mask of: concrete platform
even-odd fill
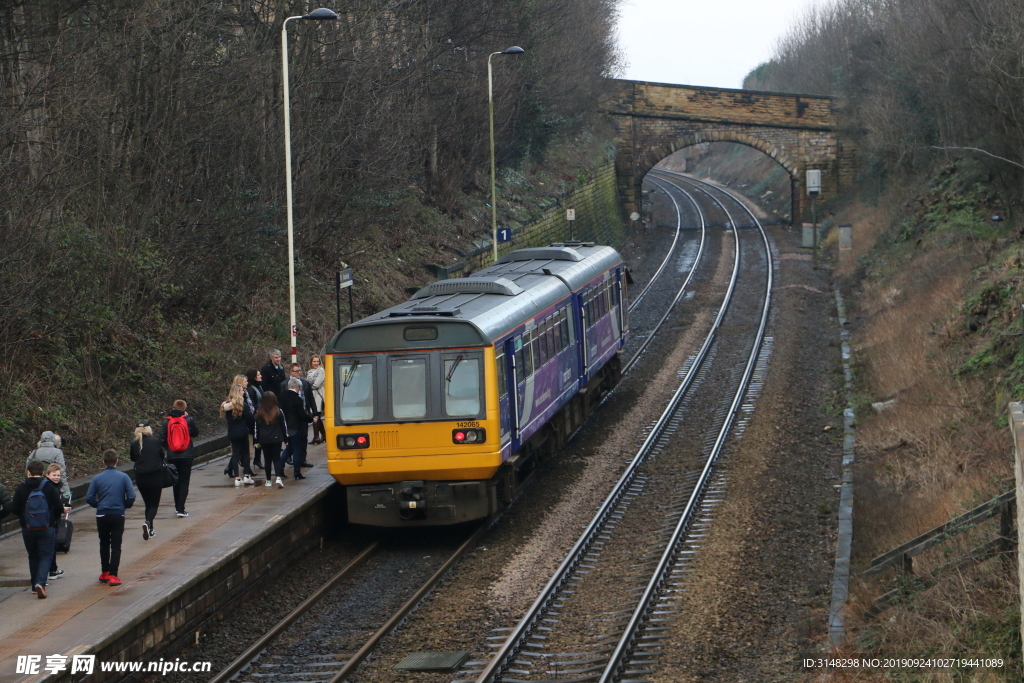
[[[317,466],[305,470],[306,480],[287,479],[283,489],[265,487],[262,473],[256,478],[257,486],[234,487],[234,479],[222,475],[227,459],[219,458],[194,468],[187,505],[189,518],[176,518],[171,489],[164,489],[152,539],[143,541],[144,505],[140,495],[127,515],[120,571],[121,587],[111,588],[99,582],[99,551],[93,508],[79,507],[70,515],[76,526],[71,551],[56,558],[65,575],[48,585],[48,599],[40,600],[28,589],[28,560],[19,531],[0,540],[0,653],[0,681],[81,680],[81,675],[70,676],[72,654],[95,654],[96,675],[104,661],[154,661],[170,646],[191,639],[192,629],[213,615],[223,598],[237,594],[265,574],[282,570],[281,559],[304,550],[326,514],[323,507],[334,481],[326,471],[324,445],[309,447],[308,459]],[[18,674],[18,655],[41,655],[40,675]],[[47,655],[67,656],[66,671],[46,675]],[[89,681],[121,677],[109,674],[89,676]]]

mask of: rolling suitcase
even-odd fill
[[[58,552],[68,553],[73,535],[73,523],[68,519],[68,515],[58,520],[56,528],[56,539],[55,550]]]

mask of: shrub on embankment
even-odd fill
[[[744,83],[747,88],[825,94],[837,97],[839,124],[859,159],[861,185],[836,218],[854,224],[854,251],[840,254],[841,283],[853,293],[854,347],[859,397],[854,568],[1008,489],[1012,480],[1012,444],[1005,427],[1007,401],[1024,399],[1024,357],[1021,346],[1021,306],[1024,302],[1024,224],[1020,218],[1024,188],[1024,122],[1017,112],[1024,97],[1024,0],[831,0],[808,11],[778,44],[771,60],[751,71]],[[1020,680],[1019,598],[1013,558],[1008,566],[995,559],[948,573],[931,588],[907,584],[909,597],[874,620],[859,619],[864,608],[888,585],[874,580],[855,586],[851,615],[859,649],[905,656],[967,654],[1009,658],[1012,665],[999,672],[892,673],[895,680],[990,680]],[[919,573],[965,554],[972,538],[961,538],[914,560]]]
[[[62,432],[79,476],[90,472],[102,447],[124,445],[135,417],[157,417],[172,399],[184,396],[204,423],[216,424],[215,407],[233,373],[262,363],[265,348],[288,346],[287,261],[279,39],[282,18],[310,9],[304,2],[89,2],[9,3],[0,9],[0,185],[3,250],[0,260],[0,433],[0,480],[19,480],[24,457],[43,428]],[[494,58],[501,219],[524,223],[607,164],[609,149],[590,114],[605,75],[616,68],[608,0],[544,0],[527,4],[434,0],[408,5],[371,1],[345,8],[340,22],[291,22],[289,32],[299,338],[304,361],[335,327],[333,277],[343,263],[357,270],[356,315],[392,304],[429,277],[422,264],[454,262],[489,232],[486,56],[516,43],[528,50],[523,56]]]
[[[854,225],[854,251],[838,253],[837,276],[850,304],[857,418],[854,531],[854,577],[874,558],[1006,491],[1013,481],[1012,444],[1006,425],[1006,401],[1024,398],[1020,308],[1024,301],[1024,252],[1021,220],[1006,220],[1006,203],[990,188],[990,175],[965,159],[890,189],[874,201],[852,200],[840,211],[837,219]],[[908,656],[982,655],[1005,658],[1009,665],[992,680],[1020,680],[1019,599],[1013,557],[970,564],[941,576],[931,588],[895,582],[892,577],[854,581],[850,609],[851,648],[867,653],[904,653]],[[916,574],[925,574],[983,544],[994,533],[991,524],[914,558]],[[906,598],[874,619],[861,617],[875,598],[898,585],[909,586]],[[962,680],[945,671],[928,680]]]

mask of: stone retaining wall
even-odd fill
[[[618,248],[624,241],[628,220],[618,202],[615,164],[610,162],[591,179],[568,197],[558,200],[555,206],[550,207],[538,218],[519,228],[513,227],[513,242],[498,244],[499,256],[517,249],[545,246],[554,242],[563,242],[570,239],[570,228],[574,239],[585,241],[593,241]],[[447,267],[431,265],[430,270],[440,279],[464,277],[493,263],[493,244],[489,243],[467,254],[464,260]],[[576,218],[572,227],[566,219],[566,209],[575,209]]]

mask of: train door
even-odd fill
[[[499,386],[499,402],[501,406],[503,398],[507,398],[501,408],[501,442],[503,446],[510,439],[518,438],[518,422],[517,377],[518,373],[515,350],[515,338],[511,338],[502,343],[502,350],[498,362]]]

